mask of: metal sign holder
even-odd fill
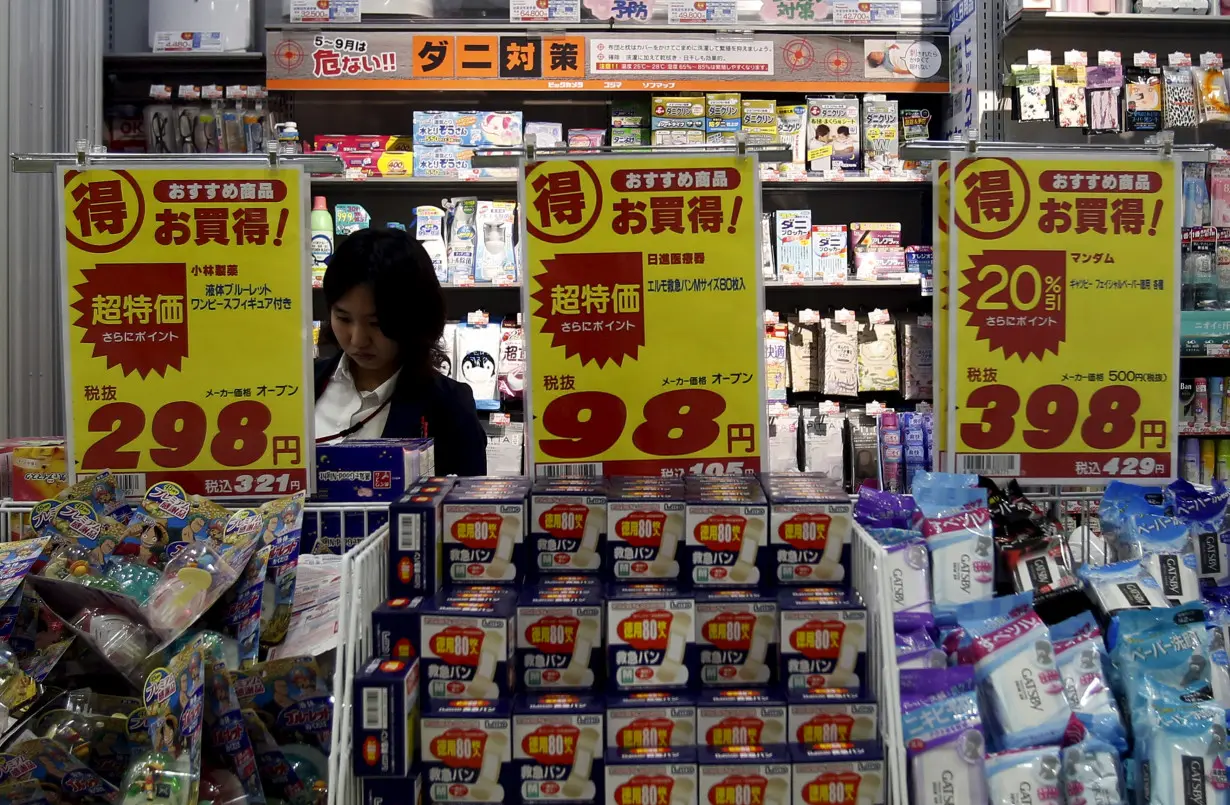
[[[305,173],[312,175],[331,175],[344,173],[342,158],[336,154],[315,153],[311,154],[279,154],[276,142],[270,142],[266,153],[240,154],[225,153],[209,154],[136,154],[108,153],[103,146],[92,146],[85,140],[77,140],[74,153],[48,153],[10,154],[10,170],[15,173],[51,173],[64,166],[103,167],[109,164],[122,163],[129,167],[133,165],[155,167],[169,163],[191,167],[208,167],[223,164],[248,167],[302,166]]]

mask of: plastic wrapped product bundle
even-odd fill
[[[937,647],[926,628],[918,628],[906,631],[900,630],[895,631],[895,646],[899,670],[916,669],[931,669],[944,668],[947,664],[946,654]]]
[[[1215,481],[1212,486],[1197,486],[1183,480],[1177,480],[1166,487],[1164,495],[1165,505],[1171,515],[1187,523],[1193,532],[1198,574],[1203,582],[1219,587],[1230,585],[1230,537],[1226,525],[1226,511],[1230,498],[1230,491],[1221,481]]]
[[[1073,712],[1085,732],[1123,752],[1128,748],[1126,732],[1121,714],[1108,682],[1105,669],[1106,657],[1101,630],[1091,613],[1086,612],[1055,625],[1050,628],[1057,663],[1063,679],[1064,691]]]
[[[1200,585],[1193,539],[1189,525],[1176,518],[1148,514],[1130,516],[1126,531],[1120,535],[1120,558],[1140,558],[1142,564],[1159,585],[1163,594],[1172,605],[1200,600]]]
[[[1086,591],[1104,617],[1112,623],[1108,632],[1112,642],[1116,631],[1115,618],[1121,612],[1132,609],[1167,608],[1169,604],[1159,585],[1138,558],[1098,567],[1085,565],[1078,570],[1078,575],[1086,584]]]
[[[1088,805],[1127,805],[1122,769],[1119,762],[1119,752],[1113,747],[1097,740],[1087,739],[1079,743],[1064,747],[1061,754],[1062,762],[1062,772],[1061,777],[1069,805],[1084,803]]]
[[[1112,681],[1122,693],[1137,742],[1141,741],[1140,726],[1154,719],[1163,708],[1213,700],[1209,662],[1209,640],[1205,625],[1205,614],[1201,603],[1189,603],[1180,607],[1148,610],[1125,610],[1119,614],[1119,637],[1111,640]]]
[[[993,598],[994,590],[993,544],[989,511],[983,507],[960,511],[946,516],[924,520],[922,531],[933,563],[932,597],[936,611],[949,610],[959,605]]]
[[[1226,750],[1226,729],[1225,710],[1212,703],[1169,708],[1158,713],[1156,721],[1137,729],[1137,754],[1141,769],[1143,805],[1170,805],[1194,803],[1224,803],[1226,799],[1226,771],[1223,756]]]
[[[1117,547],[1120,533],[1126,529],[1129,516],[1136,514],[1148,514],[1165,515],[1165,491],[1160,487],[1147,487],[1119,481],[1111,481],[1105,489],[1098,510],[1099,519],[1104,537]]]
[[[1226,604],[1228,591],[1223,588],[1209,588],[1206,592],[1207,599],[1205,603],[1206,623],[1209,641],[1210,675],[1214,698],[1224,707],[1230,706],[1230,657],[1227,652],[1230,645],[1230,606]]]
[[[984,720],[993,747],[1015,749],[1060,742],[1072,713],[1064,689],[1062,676],[1057,666],[1049,630],[1032,607],[1032,592],[962,605],[955,610],[957,622],[965,630],[967,643],[958,653],[960,663],[973,665],[982,701],[988,706]]]
[[[1029,803],[1033,805],[1063,805],[1064,799],[1060,778],[1061,766],[1060,749],[1056,746],[1010,750],[988,755],[985,764],[987,783],[991,803]]]
[[[886,549],[885,571],[891,580],[889,591],[896,629],[914,628],[935,623],[931,611],[931,583],[927,544],[918,532],[900,529],[873,529],[870,533]]]
[[[902,671],[900,675],[902,699],[902,726],[910,765],[911,801],[915,803],[951,803],[963,805],[978,805],[988,802],[984,766],[985,744],[975,689],[974,670],[966,665],[952,668]]]

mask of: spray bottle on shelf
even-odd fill
[[[334,244],[334,223],[324,196],[316,196],[314,202],[310,222],[311,237],[310,246],[312,258],[312,287],[322,287],[328,259],[332,256]]]

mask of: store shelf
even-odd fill
[[[301,32],[305,30],[344,33],[399,31],[429,32],[442,31],[525,33],[540,30],[545,34],[571,31],[599,34],[605,31],[666,33],[677,35],[681,33],[710,33],[735,30],[741,33],[773,34],[796,33],[841,36],[877,35],[890,34],[896,36],[919,35],[948,35],[948,26],[940,20],[903,19],[900,23],[888,25],[843,25],[828,23],[803,24],[794,21],[775,25],[760,19],[741,19],[733,24],[720,26],[690,24],[683,26],[671,25],[664,19],[643,23],[588,19],[582,19],[579,23],[551,24],[516,23],[494,17],[486,18],[414,20],[374,18],[357,23],[303,24],[275,21],[266,25],[266,31]]]
[[[1210,30],[1222,35],[1230,32],[1230,17],[1177,14],[1101,14],[1066,12],[1023,12],[1005,22],[1004,36],[1044,36],[1050,34],[1081,34],[1097,36],[1133,34],[1151,37],[1173,35],[1184,36],[1203,35]]]
[[[379,177],[347,178],[339,176],[319,176],[312,179],[314,185],[323,187],[336,186],[354,187],[367,186],[390,188],[453,186],[471,186],[476,185],[515,188],[517,181],[513,179],[457,179],[437,177]],[[803,189],[832,189],[844,187],[894,187],[921,188],[930,186],[930,179],[882,178],[856,176],[839,179],[762,180],[762,188],[776,190]]]
[[[1230,437],[1230,426],[1218,427],[1187,425],[1183,425],[1180,429],[1180,436]]]
[[[264,72],[265,58],[264,52],[152,52],[110,53],[103,56],[103,72],[150,73],[176,72],[189,70],[196,71],[246,73]]]

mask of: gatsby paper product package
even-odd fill
[[[459,699],[425,703],[421,726],[420,754],[428,797],[431,802],[498,803],[515,800],[519,782],[515,775],[512,760],[511,709],[506,701]]]
[[[789,588],[779,593],[782,685],[787,692],[820,687],[846,688],[863,696],[866,682],[867,614],[861,603],[835,601],[825,596],[809,594],[808,588]]]
[[[737,476],[737,483],[716,488],[704,483],[702,479],[688,479],[685,531],[685,549],[681,566],[682,574],[694,586],[755,586],[764,574],[771,572],[765,558],[768,552],[763,550],[767,517],[767,502],[759,483],[754,479]]]
[[[691,688],[698,683],[698,659],[695,635],[696,622],[695,599],[683,596],[673,585],[641,584],[613,586],[607,605],[607,664],[612,689],[623,691],[645,688]]]
[[[608,695],[606,713],[607,747],[630,753],[693,747],[696,739],[696,695],[683,691],[645,690]]]
[[[607,540],[602,565],[606,575],[615,582],[674,580],[680,578],[680,565],[676,557],[684,536],[684,488],[682,482],[659,484],[641,483],[635,479],[619,478],[612,479],[607,508]]]
[[[391,505],[389,516],[390,529],[388,571],[388,592],[392,597],[434,594],[443,586],[446,578],[443,573],[443,502],[454,484],[454,479],[425,479]]]
[[[706,132],[738,132],[742,126],[742,116],[741,97],[739,93],[708,93],[706,97],[706,117],[705,128]]]
[[[478,201],[476,211],[476,253],[474,282],[479,283],[516,284],[518,278],[514,234],[516,227],[517,206],[515,202]]]
[[[808,109],[808,169],[812,171],[825,171],[832,170],[855,171],[860,168],[860,125],[859,102],[857,98],[821,97],[809,97],[807,101]]]
[[[846,584],[850,578],[853,521],[849,499],[840,483],[840,478],[833,480],[811,476],[770,475],[764,479],[769,502],[768,564],[775,570],[774,582],[781,584]]]
[[[678,129],[698,130],[703,133],[705,129],[706,101],[704,96],[682,96],[678,97],[653,97],[651,101],[652,114],[651,127],[654,131]]]
[[[536,575],[558,573],[574,573],[597,574],[600,569],[607,517],[606,485],[600,480],[581,484],[561,483],[541,478],[536,480],[530,499],[529,573]]]
[[[529,586],[521,593],[517,608],[517,688],[531,691],[594,690],[602,680],[603,658],[602,646],[603,602],[601,591],[594,587],[541,584]]]
[[[780,210],[775,213],[777,265],[779,278],[787,282],[804,282],[814,278],[813,252],[810,240],[813,228],[810,210]]]
[[[804,700],[804,696],[787,696],[788,742],[792,744],[811,745],[822,743],[845,743],[855,741],[874,741],[878,735],[877,720],[878,708],[874,701],[847,701],[824,703]]]
[[[697,710],[697,745],[712,747],[743,746],[785,743],[787,739],[787,716],[785,702],[768,688],[737,688],[728,690],[706,690],[699,695]]]
[[[454,487],[446,497],[443,507],[444,576],[447,583],[457,584],[501,583],[514,584],[519,580],[518,568],[522,565],[527,525],[527,505],[528,483],[523,479],[508,479],[511,483],[504,485],[464,483]]]
[[[884,805],[887,782],[881,748],[873,741],[859,743],[842,743],[834,745],[804,745],[794,744],[790,746],[793,780],[793,802],[808,805],[815,803],[856,803],[860,805]],[[834,785],[838,787],[842,798],[832,799]]]
[[[695,747],[682,747],[640,750],[607,749],[605,759],[605,788],[601,805],[628,805],[632,803],[667,805],[702,805],[697,797],[697,768]]]
[[[519,781],[521,797],[530,802],[592,802],[598,796],[603,778],[603,709],[601,699],[593,695],[556,693],[547,695],[521,694],[514,701],[512,762],[515,778]]]
[[[427,699],[442,700],[459,698],[490,699],[511,696],[514,689],[514,668],[516,594],[511,591],[501,594],[497,591],[488,597],[461,599],[444,590],[422,603],[420,610],[420,627],[421,675],[425,681],[424,690]]]
[[[697,637],[700,653],[701,685],[717,687],[763,685],[773,682],[777,639],[777,608],[775,599],[756,590],[727,589],[723,590],[703,590],[696,593]]]
[[[416,745],[419,725],[419,660],[371,659],[353,678],[353,746],[352,769],[355,777],[404,777],[410,773],[417,759]]]
[[[701,803],[754,802],[763,805],[793,805],[791,798],[791,772],[790,757],[785,744],[718,747],[698,746],[698,798]]]

